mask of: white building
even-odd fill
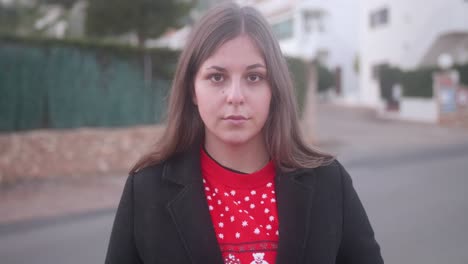
[[[316,0],[292,0],[288,1],[280,0],[238,0],[238,4],[247,4],[255,7],[263,14],[270,23],[277,36],[284,55],[301,58],[307,61],[317,59],[328,67],[331,71],[336,73],[338,83],[334,90],[338,92],[338,97],[350,103],[356,102],[359,96],[358,83],[358,75],[355,68],[355,61],[358,55],[358,2],[347,0],[322,1]]]
[[[355,61],[358,55],[358,8],[357,3],[349,0],[336,0],[330,1],[308,0],[236,0],[239,4],[252,6],[259,10],[271,24],[276,34],[283,52],[287,56],[301,58],[306,61],[319,60],[333,72],[338,72],[338,84],[335,90],[340,90],[338,98],[351,102],[355,102],[359,96],[358,83],[358,75],[355,69]],[[189,28],[185,27],[175,32],[171,32],[156,40],[148,40],[147,47],[167,47],[175,49],[182,48],[188,35]],[[213,4],[211,1],[206,0],[206,7]]]
[[[450,54],[456,63],[468,63],[468,0],[361,0],[359,25],[360,29],[360,61],[359,65],[360,71],[360,100],[362,104],[379,108],[383,108],[378,82],[378,71],[379,65],[388,64],[406,70],[414,69],[424,66],[435,66],[438,56],[443,53]]]

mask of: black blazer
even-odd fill
[[[136,263],[154,264],[158,263],[177,264],[187,263],[206,264],[222,264],[223,259],[219,248],[204,192],[200,167],[199,148],[178,156],[161,164],[148,167],[128,177],[115,218],[105,263],[111,264]],[[379,247],[364,209],[352,185],[351,178],[339,162],[335,161],[330,165],[312,169],[302,169],[288,173],[278,173],[275,178],[280,236],[276,263],[281,264],[306,263],[343,263],[376,264],[383,263]]]

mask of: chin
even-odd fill
[[[252,138],[251,136],[239,134],[235,135],[230,134],[232,135],[222,135],[219,137],[221,140],[223,142],[230,145],[242,145],[248,143]]]
[[[224,139],[223,137],[222,141],[227,144],[235,146],[238,145],[242,145],[248,142],[248,140],[241,138],[226,138]]]

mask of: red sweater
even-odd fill
[[[260,170],[250,174],[237,173],[222,166],[214,160],[202,149],[201,154],[201,166],[206,197],[220,248],[226,264],[234,263],[249,264],[271,264],[275,263],[279,235],[278,230],[276,199],[274,184],[275,168],[272,160]]]

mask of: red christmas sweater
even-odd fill
[[[240,264],[274,264],[276,258],[279,234],[278,229],[276,198],[274,185],[275,167],[273,162],[271,161],[259,171],[249,174],[234,171],[224,167],[212,159],[202,148],[201,153],[201,166],[205,191],[211,217],[225,264],[235,263]]]

